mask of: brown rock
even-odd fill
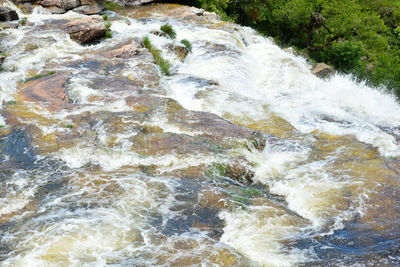
[[[37,102],[45,103],[49,104],[48,109],[52,111],[58,111],[64,108],[70,101],[69,97],[66,90],[67,80],[67,73],[62,73],[44,77],[30,82],[21,90],[19,98],[23,100]]]
[[[7,21],[18,20],[19,18],[18,14],[13,10],[11,8],[7,7],[0,6],[0,21]]]
[[[312,73],[318,77],[323,78],[328,78],[335,74],[335,70],[330,66],[324,63],[318,63],[314,68],[312,71]]]
[[[138,40],[134,39],[123,43],[116,46],[103,52],[98,53],[103,57],[110,58],[116,58],[127,59],[132,58],[139,54],[142,50],[143,48],[141,44]]]
[[[170,44],[167,47],[168,49],[174,53],[179,60],[183,61],[187,56],[189,52],[189,51],[186,47],[178,45]]]
[[[63,1],[61,0],[43,0],[39,2],[39,4],[45,7],[54,6],[61,8],[63,8]]]
[[[63,0],[63,7],[64,9],[69,10],[77,7],[80,6],[80,0]]]
[[[91,16],[76,20],[66,24],[66,30],[70,35],[72,39],[82,44],[88,43],[94,40],[105,36],[106,28],[102,17],[97,15]]]
[[[266,144],[263,135],[257,131],[233,124],[212,113],[195,111],[181,110],[173,114],[168,118],[169,122],[183,129],[189,129],[196,131],[203,132],[203,135],[208,136],[222,145],[224,143],[232,145],[231,139],[245,139],[258,150],[263,150]]]
[[[80,2],[80,6],[77,7],[72,10],[75,11],[75,12],[83,14],[90,15],[96,14],[100,12],[104,9],[104,0],[81,0]]]

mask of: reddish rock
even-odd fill
[[[72,39],[82,44],[88,43],[94,40],[105,36],[106,28],[102,17],[97,15],[91,16],[76,20],[73,21],[66,24],[66,30],[70,35]]]
[[[328,78],[334,74],[335,74],[335,70],[330,66],[324,63],[318,63],[314,68],[312,71],[312,73],[318,77],[323,78]]]
[[[20,99],[27,101],[39,102],[48,104],[47,108],[51,111],[58,111],[64,108],[70,101],[66,88],[67,82],[67,73],[62,73],[44,77],[27,83],[25,87],[20,91]]]

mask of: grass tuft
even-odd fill
[[[105,22],[106,31],[105,36],[107,38],[111,38],[113,37],[112,33],[110,29],[112,24],[111,23],[111,22],[107,20],[108,18],[108,16],[107,15],[103,15],[103,18]],[[104,16],[106,16],[106,19],[104,19]]]
[[[19,22],[21,26],[22,24],[22,26],[26,25],[27,21],[27,17],[22,17]]]
[[[153,46],[148,36],[145,36],[142,41],[144,45],[153,56],[156,63],[161,69],[162,73],[163,73],[166,75],[170,75],[170,71],[171,64],[166,60],[162,57],[162,55],[161,50],[158,49]]]
[[[182,41],[181,39],[181,44],[183,44],[189,52],[192,52],[192,45],[187,39],[183,39]]]
[[[42,74],[38,74],[28,78],[25,81],[25,83],[30,81],[35,80],[48,76],[52,75],[56,73],[55,71],[49,71],[49,72]]]
[[[113,2],[106,2],[104,5],[104,9],[107,10],[113,11],[117,11],[123,8],[122,7],[122,6],[117,3]]]
[[[74,125],[70,124],[66,124],[68,125],[65,125],[65,128],[71,129],[74,128]]]
[[[161,31],[168,35],[171,39],[175,39],[176,37],[176,33],[173,28],[169,23],[165,23],[167,24],[162,25],[160,28]]]
[[[6,104],[9,105],[15,105],[17,102],[14,100],[9,100],[11,101],[7,101]]]

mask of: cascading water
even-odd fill
[[[1,124],[7,124],[1,129],[0,220],[0,262],[4,266],[208,266],[380,265],[393,266],[400,263],[399,172],[400,106],[392,96],[340,75],[323,80],[313,76],[305,60],[281,49],[270,40],[257,35],[253,30],[220,20],[211,14],[199,15],[198,10],[176,5],[155,5],[121,10],[119,15],[109,13],[113,38],[85,46],[79,45],[59,28],[48,26],[84,16],[71,12],[61,15],[50,15],[37,8],[27,19],[28,24],[15,29],[2,30],[0,48],[9,55],[3,65],[5,70],[0,73],[0,98],[3,102]],[[28,102],[21,93],[34,82],[25,82],[31,75],[54,71],[50,78],[64,79],[71,102],[60,108],[44,103]],[[161,76],[147,50],[139,42],[146,34],[172,64],[171,76]],[[183,60],[176,56],[173,49],[184,38],[193,44],[192,52]],[[177,41],[153,33],[168,21],[177,32]],[[264,139],[267,146],[258,145]]]

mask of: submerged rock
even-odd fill
[[[70,22],[65,25],[67,31],[70,35],[72,39],[82,44],[86,44],[92,41],[105,36],[106,32],[106,28],[102,16],[94,15],[80,19]]]
[[[62,73],[44,77],[27,83],[25,87],[21,89],[19,98],[26,101],[30,101],[42,103],[47,104],[47,108],[52,111],[57,111],[63,109],[69,102],[70,104],[70,99],[67,93],[66,88],[68,78],[67,73]]]
[[[12,8],[0,6],[0,21],[7,21],[18,20],[19,18],[19,17],[16,11],[11,9]]]
[[[313,68],[312,73],[318,77],[323,78],[328,78],[335,74],[335,70],[330,66],[324,63],[319,63]]]

